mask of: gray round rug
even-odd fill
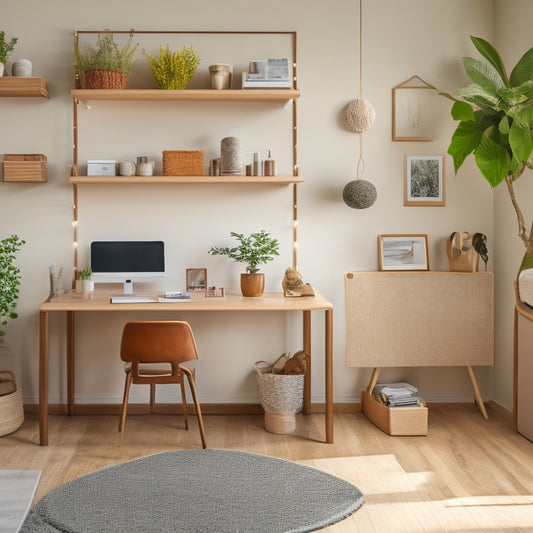
[[[252,453],[208,449],[164,452],[109,467],[67,482],[48,493],[33,507],[20,529],[20,533],[105,533],[147,532],[250,533],[305,532],[318,530],[342,520],[355,512],[364,503],[364,496],[356,486],[335,476],[298,463]]]

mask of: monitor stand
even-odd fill
[[[125,280],[123,286],[123,294],[128,295],[133,295],[133,284],[132,280]]]

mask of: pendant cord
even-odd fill
[[[362,47],[362,20],[363,4],[363,0],[359,0],[359,98],[362,99],[362,64],[363,60]],[[360,180],[363,175],[365,165],[363,155],[363,136],[362,131],[359,135],[359,158],[357,166],[357,179]]]

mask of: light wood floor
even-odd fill
[[[297,416],[297,432],[286,436],[273,435],[265,432],[262,415],[205,416],[208,447],[254,452],[302,462],[345,478],[356,484],[365,494],[366,502],[354,516],[326,530],[333,532],[462,532],[533,532],[533,444],[513,431],[511,424],[489,408],[489,421],[484,420],[474,405],[429,405],[429,435],[424,437],[390,437],[371,424],[362,414],[334,414],[335,444],[323,444],[324,415]],[[191,429],[184,432],[182,419],[167,415],[128,415],[124,446],[119,448],[118,416],[50,416],[50,446],[38,447],[38,420],[36,415],[28,415],[21,430],[0,439],[0,468],[43,470],[35,501],[56,486],[81,475],[115,463],[166,450],[201,447],[195,416],[191,418]]]

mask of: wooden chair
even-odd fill
[[[194,371],[181,364],[199,358],[192,330],[189,324],[183,321],[131,321],[125,324],[122,335],[120,355],[122,360],[126,363],[125,368],[126,375],[123,402],[119,428],[121,435],[121,446],[123,441],[130,386],[132,382],[136,384],[150,384],[150,404],[152,412],[155,402],[155,384],[163,384],[176,383],[180,385],[185,426],[188,430],[187,407],[183,376],[187,376],[197,415],[203,448],[207,447],[201,410],[197,397],[194,375]],[[151,368],[146,365],[164,362],[168,368]]]

